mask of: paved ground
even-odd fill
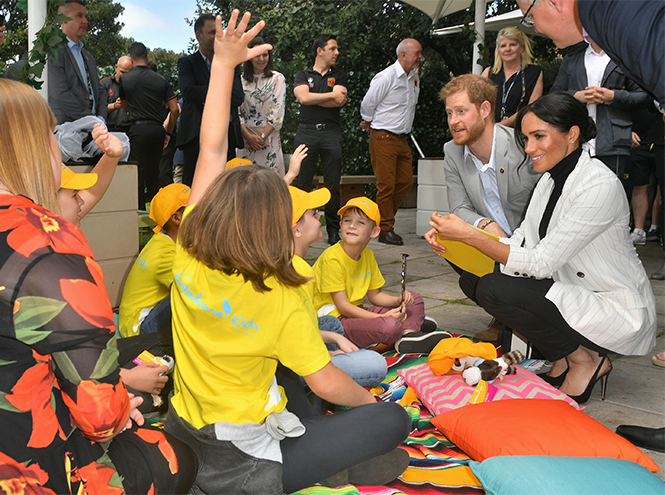
[[[416,209],[402,209],[397,214],[395,231],[404,237],[405,246],[388,246],[373,240],[369,246],[374,252],[386,281],[385,291],[398,295],[400,288],[401,253],[408,253],[407,288],[419,292],[424,300],[427,315],[437,320],[439,327],[457,333],[470,336],[486,329],[491,319],[487,313],[467,298],[458,286],[458,276],[443,259],[434,255],[425,240],[415,234]],[[659,368],[651,363],[651,356],[661,350],[665,350],[665,281],[651,281],[656,296],[658,317],[657,346],[647,356],[635,357],[612,355],[614,369],[609,378],[605,401],[600,400],[600,384],[595,388],[592,397],[586,405],[585,412],[613,431],[621,424],[633,424],[651,427],[665,427],[665,368]],[[646,246],[637,248],[648,275],[659,269],[663,262],[663,251],[657,242],[651,242]],[[325,238],[313,244],[306,257],[311,264],[327,246]],[[649,451],[645,451],[661,468],[659,475],[665,481],[665,454]]]

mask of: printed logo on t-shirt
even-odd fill
[[[230,302],[224,298],[222,301],[222,309],[216,309],[211,307],[206,303],[202,293],[195,295],[188,284],[190,278],[185,270],[181,270],[175,275],[174,279],[181,294],[188,299],[197,307],[207,313],[210,313],[223,320],[228,320],[231,316],[230,325],[238,328],[232,328],[233,330],[249,336],[252,336],[259,331],[259,325],[254,322],[254,317],[247,321],[246,317],[237,315],[233,310]],[[250,333],[244,329],[252,330],[255,333]],[[186,277],[186,281],[182,278]]]
[[[147,260],[143,257],[143,253],[141,253],[137,259],[136,263],[139,270],[145,273],[148,269],[148,265]]]
[[[313,88],[314,86],[314,81],[312,77],[309,77],[308,80],[308,84],[310,88]]]
[[[112,88],[110,88],[108,94],[110,96],[114,96],[114,92]]]
[[[336,79],[333,77],[329,77],[327,83],[328,87],[333,87],[335,85]]]
[[[358,279],[366,278],[371,277],[371,271],[366,272],[368,273],[358,276]]]

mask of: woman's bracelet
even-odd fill
[[[494,222],[494,220],[490,219],[489,218],[480,228],[481,230],[485,230],[486,227],[490,224]]]

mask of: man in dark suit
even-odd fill
[[[81,39],[85,34],[87,29],[87,11],[82,0],[67,0],[64,6],[59,7],[58,12],[72,19],[62,23],[62,30],[67,37],[68,45],[58,49],[57,57],[49,59],[48,66],[48,102],[56,118],[58,124],[76,120],[88,115],[96,115],[106,120],[107,114],[106,94],[100,84],[95,59],[83,46]]]
[[[215,24],[215,16],[211,14],[203,14],[196,21],[194,26],[199,48],[197,52],[178,60],[179,84],[182,95],[182,111],[177,139],[177,147],[183,150],[183,173],[182,182],[191,186],[199,151],[199,138],[202,114],[207,93],[210,76],[210,66],[214,52]],[[229,141],[228,152],[228,160],[235,158],[235,148],[244,148],[244,144],[241,134],[238,110],[244,99],[244,94],[240,77],[240,67],[236,67],[231,102],[231,123],[228,136]]]

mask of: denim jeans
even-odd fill
[[[360,350],[355,352],[346,353],[334,355],[331,359],[333,364],[347,373],[355,382],[364,387],[372,387],[377,385],[382,382],[386,375],[387,371],[387,364],[384,357],[377,352],[366,350]],[[343,335],[344,329],[341,322],[337,317],[330,315],[326,315],[318,318],[319,330],[337,333]],[[331,351],[339,349],[335,344],[326,344],[327,348]]]
[[[170,295],[169,295],[153,308],[140,325],[140,333],[143,334],[161,332],[166,332],[171,333],[171,324],[172,312],[170,302]]]

